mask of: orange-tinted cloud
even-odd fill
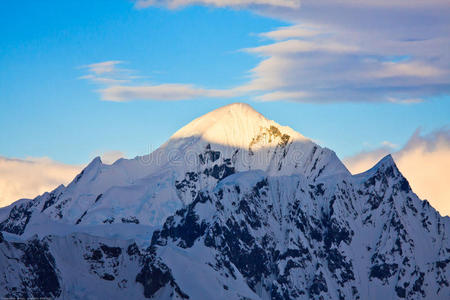
[[[416,131],[404,147],[398,151],[392,153],[394,159],[399,169],[408,180],[414,192],[422,199],[426,199],[443,215],[450,215],[450,190],[448,187],[450,180],[450,129],[446,127],[426,135],[421,135],[420,130]],[[351,172],[355,174],[365,171],[371,167],[385,155],[392,151],[392,148],[385,146],[371,151],[363,152],[351,157],[344,159],[344,162]]]
[[[81,166],[59,163],[47,158],[12,159],[4,157],[0,157],[0,207],[6,206],[15,201],[22,198],[33,198],[40,194],[53,189],[59,185],[69,183],[81,170]]]

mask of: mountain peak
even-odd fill
[[[386,172],[386,171],[399,173],[399,171],[391,154],[389,154],[385,156],[373,166],[373,167],[366,171],[355,175],[355,178],[364,179],[371,177],[376,174],[382,172],[382,173]]]
[[[212,111],[194,120],[175,133],[170,140],[194,137],[199,137],[206,141],[213,143],[230,146],[234,146],[244,148],[248,148],[249,144],[255,136],[258,136],[262,129],[267,128],[276,127],[282,134],[287,134],[294,139],[298,139],[305,140],[305,137],[287,126],[282,126],[273,121],[266,118],[249,105],[244,103],[232,103]]]
[[[373,167],[368,171],[373,170],[375,171],[380,170],[384,170],[390,167],[392,167],[396,168],[396,165],[393,158],[391,154],[389,154],[385,156]]]
[[[255,110],[253,107],[246,103],[239,102],[235,102],[221,107],[209,113],[214,113],[221,114],[219,113],[243,114],[247,116],[260,117],[264,118],[264,116]]]

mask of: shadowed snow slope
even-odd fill
[[[236,103],[215,110],[193,121],[181,129],[153,153],[133,159],[121,159],[110,165],[103,164],[99,158],[94,159],[67,187],[61,186],[34,199],[22,199],[0,210],[0,265],[4,271],[0,277],[0,297],[42,297],[84,299],[139,297],[167,299],[378,299],[383,298],[446,299],[450,297],[448,264],[450,260],[449,218],[443,218],[426,202],[416,196],[389,155],[367,172],[352,176],[332,150],[319,146],[295,131],[265,118],[246,104]]]

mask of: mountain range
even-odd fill
[[[132,159],[120,159],[110,165],[104,164],[98,156],[67,186],[62,185],[33,199],[21,199],[0,210],[0,296],[7,298],[44,297],[62,299],[381,299],[450,299],[449,277],[450,273],[450,218],[441,216],[427,201],[418,198],[389,154],[365,173],[352,175],[332,150],[324,148],[292,129],[267,119],[248,105],[236,102],[210,112],[186,125],[152,153]]]

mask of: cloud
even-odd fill
[[[450,47],[450,38],[445,41],[440,37],[409,41],[410,36],[405,33],[402,37],[391,37],[382,30],[374,33],[372,29],[358,30],[318,23],[315,27],[315,31],[311,31],[312,25],[308,24],[304,28],[298,24],[288,27],[280,28],[264,34],[265,37],[273,38],[274,43],[244,50],[249,53],[257,55],[263,60],[250,71],[251,81],[245,85],[248,89],[261,92],[296,92],[308,94],[310,96],[296,98],[300,102],[335,102],[350,101],[365,102],[382,101],[406,104],[412,104],[421,102],[428,97],[450,92],[450,57],[439,47]]]
[[[450,128],[446,127],[426,135],[422,135],[419,129],[415,132],[403,148],[393,153],[393,157],[399,169],[409,181],[413,191],[417,193],[420,198],[426,199],[443,215],[450,215],[450,189],[448,189],[449,178],[448,171],[450,168]],[[359,173],[367,170],[377,162],[384,156],[392,152],[392,148],[384,146],[372,151],[362,152],[352,157],[344,159],[344,162],[352,173]]]
[[[385,62],[380,65],[381,69],[371,74],[371,76],[381,78],[400,77],[404,76],[405,77],[435,77],[440,76],[446,73],[445,71],[438,68],[434,66],[427,65],[426,63],[418,62],[394,63],[396,62]]]
[[[261,33],[260,36],[268,38],[274,40],[284,40],[294,38],[304,38],[316,36],[321,32],[316,28],[312,28],[307,26],[297,25],[282,27],[275,30],[269,32]]]
[[[383,141],[381,144],[385,147],[387,147],[393,149],[398,148],[398,145],[395,144],[391,142],[387,141]]]
[[[90,74],[88,75],[80,76],[79,79],[84,79],[89,80],[95,83],[107,85],[119,84],[123,84],[128,82],[131,80],[123,79],[117,79],[104,77],[100,77]]]
[[[450,46],[450,7],[445,0],[424,1],[376,0],[361,1],[353,0],[304,0],[300,9],[296,10],[279,8],[256,9],[261,14],[291,22],[292,26],[284,26],[261,35],[274,41],[271,44],[254,48],[263,59],[258,66],[251,70],[252,81],[249,85],[262,90],[266,85],[271,89],[307,92],[310,96],[298,101],[321,102],[352,101],[385,101],[410,104],[420,102],[431,96],[450,93],[450,57],[447,50]],[[321,49],[333,49],[342,44],[353,51],[321,51]],[[304,44],[308,44],[312,52],[307,52],[291,41],[300,41]],[[274,49],[283,45],[283,51],[260,51]]]
[[[264,101],[268,101],[266,102],[273,101],[283,100],[288,101],[297,101],[301,99],[305,99],[309,95],[306,93],[297,91],[293,92],[285,91],[278,91],[276,92],[268,93],[257,96],[256,97],[257,100]]]
[[[113,73],[117,72],[117,65],[124,63],[121,61],[104,61],[106,62],[95,63],[84,66],[83,67],[88,69],[89,71],[98,75],[104,74],[107,73]]]
[[[173,101],[185,100],[197,98],[229,98],[249,92],[239,87],[228,89],[208,89],[196,86],[192,84],[172,83],[156,84],[136,81],[143,77],[132,75],[135,71],[123,68],[120,65],[124,63],[123,61],[105,61],[82,66],[81,68],[87,70],[88,74],[79,77],[79,79],[89,80],[92,83],[101,87],[96,90],[101,96],[101,99],[106,101],[121,102],[125,102],[135,100],[150,100]]]
[[[295,54],[313,52],[338,53],[350,53],[358,51],[358,48],[341,43],[336,42],[330,43],[323,43],[315,41],[309,41],[290,39],[290,40],[278,42],[273,44],[252,48],[244,49],[250,53],[256,53],[262,56],[290,55]],[[268,37],[271,32],[268,33]]]
[[[20,159],[4,157],[0,156],[0,207],[6,206],[19,199],[24,198],[33,198],[41,194],[52,190],[62,184],[66,185],[72,181],[76,175],[80,173],[84,166],[82,165],[74,165],[58,162],[46,157]],[[115,150],[99,152],[93,156],[101,156],[102,162],[109,164],[113,163],[118,159],[126,156],[123,152]]]
[[[87,70],[88,74],[79,77],[78,79],[88,80],[92,83],[101,85],[106,86],[112,85],[123,84],[128,83],[134,79],[139,77],[131,74],[135,71],[128,69],[123,68],[120,66],[126,62],[116,60],[118,61],[107,61],[90,64],[82,66],[79,68]]]
[[[99,90],[100,93],[103,100],[119,102],[134,100],[160,100],[171,101],[184,100],[198,98],[229,98],[237,95],[237,90],[223,90],[205,89],[186,84],[163,84],[159,85],[135,86],[112,86]]]
[[[389,97],[388,96],[388,101],[393,102],[391,103],[408,104],[415,104],[424,102],[424,100],[422,99],[416,98],[415,100],[414,98],[408,99],[400,99]]]
[[[277,7],[298,8],[300,5],[300,0],[136,0],[136,8],[140,9],[152,6],[164,6],[170,9],[175,9],[181,7],[192,5],[204,5],[218,7],[235,7],[262,6],[273,6]]]
[[[387,102],[412,105],[438,95],[450,94],[450,56],[448,52],[450,45],[450,7],[447,0],[413,1],[393,0],[368,0],[363,2],[356,0],[302,0],[284,0],[141,0],[136,2],[136,7],[162,6],[171,9],[192,5],[247,8],[258,14],[287,22],[291,24],[258,34],[266,44],[256,47],[241,49],[245,54],[257,56],[260,62],[247,73],[248,82],[225,90],[218,90],[187,82],[179,83],[162,82],[154,83],[136,82],[129,71],[121,71],[122,60],[109,61],[86,65],[90,74],[80,77],[102,86],[100,90],[103,100],[118,101],[141,100],[173,100],[232,97],[237,95],[263,101],[293,101],[319,103],[342,102]]]
[[[81,170],[82,166],[63,164],[44,157],[40,158],[14,159],[4,157],[0,157],[0,207],[6,206],[15,201],[22,198],[33,198],[40,194],[53,189],[60,185],[69,183]]]

